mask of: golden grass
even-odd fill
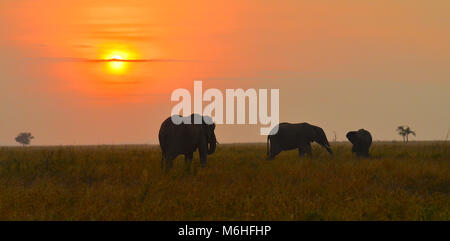
[[[313,158],[299,158],[296,151],[283,152],[272,161],[265,160],[265,144],[235,144],[219,145],[215,154],[208,157],[208,168],[200,168],[197,152],[190,171],[186,171],[183,157],[177,158],[174,169],[167,173],[160,170],[160,151],[158,146],[88,146],[58,147],[0,147],[0,220],[450,220],[450,157],[447,144],[440,142],[395,143],[387,142],[375,142],[371,151],[373,158],[358,160],[350,154],[350,145],[343,143],[331,143],[336,156],[331,157],[318,146],[313,146]]]

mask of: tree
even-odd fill
[[[398,129],[397,130],[398,134],[402,136],[404,142],[407,143],[408,143],[409,138],[407,137],[411,134],[415,136],[416,136],[416,134],[415,132],[411,130],[409,126],[400,126],[396,128]]]
[[[32,133],[22,132],[24,133],[20,133],[15,139],[15,141],[23,145],[24,146],[30,144],[31,139],[35,139],[34,138],[31,134]]]

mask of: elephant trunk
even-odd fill
[[[319,144],[326,149],[329,154],[332,155],[333,155],[333,152],[328,141],[326,139],[324,140],[320,143]]]
[[[209,141],[208,154],[210,155],[214,153],[216,148],[216,145],[217,141],[214,133],[213,132],[212,136]]]
[[[326,148],[327,152],[328,151],[330,155],[333,155],[333,152],[329,145],[324,147]]]

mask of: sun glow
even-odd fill
[[[127,52],[117,51],[111,51],[111,52],[103,57],[103,59],[107,61],[107,68],[109,73],[116,74],[122,74],[126,72],[128,65],[129,64],[123,60],[129,60],[129,55]]]
[[[120,61],[124,59],[121,56],[117,55],[116,55],[112,57],[108,63],[108,66],[112,73],[122,73],[125,71],[126,63],[127,62]]]

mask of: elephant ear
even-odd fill
[[[320,136],[320,129],[318,127],[314,126],[311,125],[310,132],[306,135],[307,141],[312,142],[316,141],[317,142]]]
[[[215,128],[215,124],[210,116],[203,116],[202,124],[206,134],[208,138],[214,133]]]
[[[351,131],[347,133],[346,136],[348,140],[352,143],[355,143],[357,139],[357,132],[353,131]]]

